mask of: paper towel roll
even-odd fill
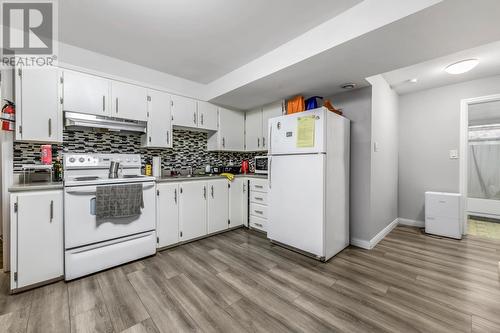
[[[156,156],[154,157],[153,158],[152,166],[153,172],[153,176],[156,177],[161,177],[161,160],[160,156]]]

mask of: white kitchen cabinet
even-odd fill
[[[268,183],[268,179],[256,179],[254,178],[249,180],[250,196],[249,200],[250,202],[248,207],[249,211],[249,228],[256,229],[262,231],[267,232],[268,226],[267,212],[268,204],[267,199]]]
[[[63,110],[66,111],[82,113],[103,116],[109,116],[111,109],[110,104],[110,95],[111,83],[109,80],[96,76],[68,70],[64,70],[63,96],[64,96]]]
[[[167,148],[172,148],[172,131],[171,108],[171,99],[169,94],[167,93],[155,90],[148,90],[147,115],[147,132],[142,137],[142,147]]]
[[[229,227],[231,228],[236,227],[242,225],[248,225],[248,180],[245,178],[235,178],[233,182],[230,183],[229,194],[229,221],[230,219]]]
[[[62,111],[62,71],[56,68],[18,68],[16,78],[15,87],[16,101],[16,141],[47,142],[62,143],[62,137],[63,120]]]
[[[218,130],[218,113],[217,106],[207,102],[201,101],[197,101],[197,127],[201,129],[216,131]]]
[[[158,240],[158,247],[160,248],[172,245],[179,242],[179,184],[174,183],[157,184],[157,223],[156,228]]]
[[[172,105],[173,125],[177,126],[184,127],[196,128],[198,123],[197,120],[197,107],[196,100],[189,98],[175,95],[171,95]]]
[[[63,194],[62,190],[50,190],[48,191],[38,191],[15,193],[11,195],[11,289],[15,290],[63,277]]]
[[[246,151],[259,151],[263,149],[262,143],[263,137],[263,130],[262,123],[263,125],[262,116],[262,108],[258,108],[246,112],[245,119],[245,145]]]
[[[268,120],[272,118],[280,116],[283,114],[284,106],[284,101],[278,101],[273,103],[263,106],[262,111],[262,137],[261,146],[263,150],[267,150],[269,142],[268,125]]]
[[[207,182],[189,181],[191,182],[182,182],[179,186],[179,214],[180,236],[180,241],[186,241],[203,236],[207,234]]]
[[[117,81],[111,81],[112,108],[110,114],[111,117],[133,120],[143,121],[147,121],[147,90],[146,88],[131,84]]]
[[[219,108],[218,114],[219,124],[219,130],[208,138],[207,149],[213,151],[244,151],[244,129],[245,117],[243,112],[231,110],[223,108]]]
[[[208,196],[207,214],[208,220],[208,234],[218,232],[223,230],[228,229],[228,200],[228,181],[224,179],[220,179],[207,182]]]

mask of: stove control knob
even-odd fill
[[[69,160],[70,163],[74,163],[75,162],[75,158],[74,157],[70,157]]]
[[[82,163],[86,160],[82,157],[80,157],[79,160],[80,163]]]

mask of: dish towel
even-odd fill
[[[109,185],[97,186],[96,191],[96,216],[97,220],[113,218],[121,218],[141,215],[141,208],[144,208],[142,184],[125,184],[123,185]]]
[[[230,173],[221,173],[220,176],[226,177],[228,180],[232,182],[233,181],[235,177],[234,174]]]

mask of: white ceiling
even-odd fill
[[[347,82],[355,82],[360,87],[368,85],[364,78],[374,75],[384,73],[440,57],[463,50],[500,40],[499,18],[500,14],[500,0],[447,0],[356,38],[331,49],[255,81],[214,98],[213,102],[235,108],[248,109],[297,94],[331,96],[342,91],[340,84]]]
[[[59,38],[62,42],[201,83],[208,83],[260,56],[359,3],[362,0],[245,0],[85,0],[64,0],[59,2]]]
[[[384,74],[384,76],[391,86],[400,94],[404,94],[417,91],[467,81],[483,77],[500,74],[500,41],[458,52],[442,57],[418,64],[392,71]],[[456,75],[452,75],[445,72],[444,67],[462,60],[474,58],[479,60],[479,65],[467,73]],[[407,81],[413,78],[419,79],[415,84]]]

